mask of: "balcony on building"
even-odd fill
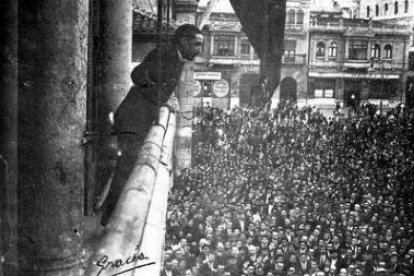
[[[396,60],[390,59],[375,59],[371,61],[371,63],[370,70],[374,71],[388,71],[403,70],[404,63],[402,61],[398,62]]]
[[[287,8],[286,17],[285,27],[285,31],[302,31],[304,30],[304,26],[305,14],[303,10],[299,9],[291,8]]]
[[[233,34],[216,34],[213,38],[213,46],[211,54],[209,61],[210,64],[225,65],[233,65],[237,63],[236,42],[236,36]]]
[[[367,37],[354,39],[353,32],[354,34],[355,30],[350,31],[352,32],[348,31],[344,36],[351,38],[347,41],[348,47],[348,52],[344,62],[344,69],[358,69],[356,70],[366,69],[370,68],[371,65],[368,57],[368,53],[369,43],[367,38],[371,36],[368,32],[365,36]]]
[[[283,64],[289,65],[302,65],[306,64],[307,61],[306,54],[287,55],[286,55],[285,53],[282,60]]]
[[[367,69],[371,67],[369,60],[346,60],[344,63],[344,67],[345,69],[349,68],[356,69]]]
[[[371,32],[376,34],[374,35],[407,35],[410,31],[408,25],[403,27],[397,24],[393,24],[376,21],[367,19],[353,18],[342,18],[342,12],[328,11],[322,11],[320,12],[312,12],[310,16],[310,21],[309,28],[310,32],[331,33],[345,33],[350,30],[356,32],[355,35],[358,36],[360,35],[365,36],[364,32]]]

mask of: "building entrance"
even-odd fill
[[[359,106],[361,98],[361,91],[362,87],[361,86],[361,82],[357,80],[353,81],[346,80],[345,82],[344,95],[344,103],[346,107],[353,107],[355,108]]]
[[[291,77],[287,77],[283,79],[280,86],[280,101],[282,102],[286,101],[295,102],[297,101],[297,83],[295,79]]]

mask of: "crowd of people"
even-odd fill
[[[275,109],[236,108],[230,111],[208,108],[200,109],[194,125],[193,167],[177,176],[169,198],[163,275],[186,276],[293,276],[414,275],[413,205],[414,199],[414,120],[399,108],[382,115],[372,106],[367,106],[347,117],[338,111],[329,119],[313,108],[299,108],[291,104],[284,104]]]

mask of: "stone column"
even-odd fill
[[[16,275],[17,273],[17,134],[18,90],[18,1],[12,0],[2,0],[0,5],[2,12],[0,16],[0,36],[4,39],[0,47],[0,85],[1,89],[0,96],[0,166],[0,199],[1,205],[0,228],[1,237],[0,235],[2,253],[0,257],[3,261],[3,274],[0,271],[0,275]]]
[[[337,78],[335,81],[335,99],[338,101],[343,102],[344,100],[344,79],[342,78]]]
[[[42,1],[22,0],[19,4],[19,70],[19,109],[18,152],[19,156],[18,177],[18,231],[19,275],[81,275],[82,248],[83,166],[81,142],[85,124],[88,22],[88,0],[46,0]]]
[[[344,58],[344,62],[347,62],[349,59],[349,40],[347,37],[344,42],[345,46]]]
[[[361,98],[361,102],[367,101],[369,97],[369,84],[370,80],[368,79],[361,81],[361,92],[360,96]]]
[[[91,42],[93,48],[91,65],[92,83],[93,87],[88,93],[94,93],[96,111],[93,126],[96,135],[96,156],[97,160],[90,160],[96,164],[96,167],[91,167],[87,174],[94,174],[87,179],[95,179],[95,183],[87,183],[86,189],[89,200],[93,199],[92,194],[101,195],[105,185],[107,185],[115,166],[117,155],[116,136],[112,134],[112,126],[111,117],[130,89],[131,81],[130,77],[131,69],[132,41],[132,0],[120,0],[92,0],[92,11],[93,9],[91,30],[94,36]],[[89,208],[93,202],[89,202]]]
[[[175,159],[174,165],[177,172],[183,169],[192,167],[191,166],[192,121],[193,113],[193,92],[194,88],[193,63],[187,61],[184,66],[182,74],[176,90],[179,103],[179,111],[177,115],[177,126],[176,130],[174,159]]]

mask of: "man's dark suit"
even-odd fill
[[[173,47],[162,47],[161,50],[155,49],[146,56],[141,64],[134,68],[131,74],[131,78],[134,84],[116,111],[114,118],[114,131],[118,136],[118,148],[121,154],[118,159],[110,189],[103,207],[102,224],[106,225],[110,216],[116,205],[116,203],[137,159],[140,148],[153,123],[157,121],[160,107],[165,104],[173,93],[179,80],[183,68],[184,62],[180,57],[177,49]]]

